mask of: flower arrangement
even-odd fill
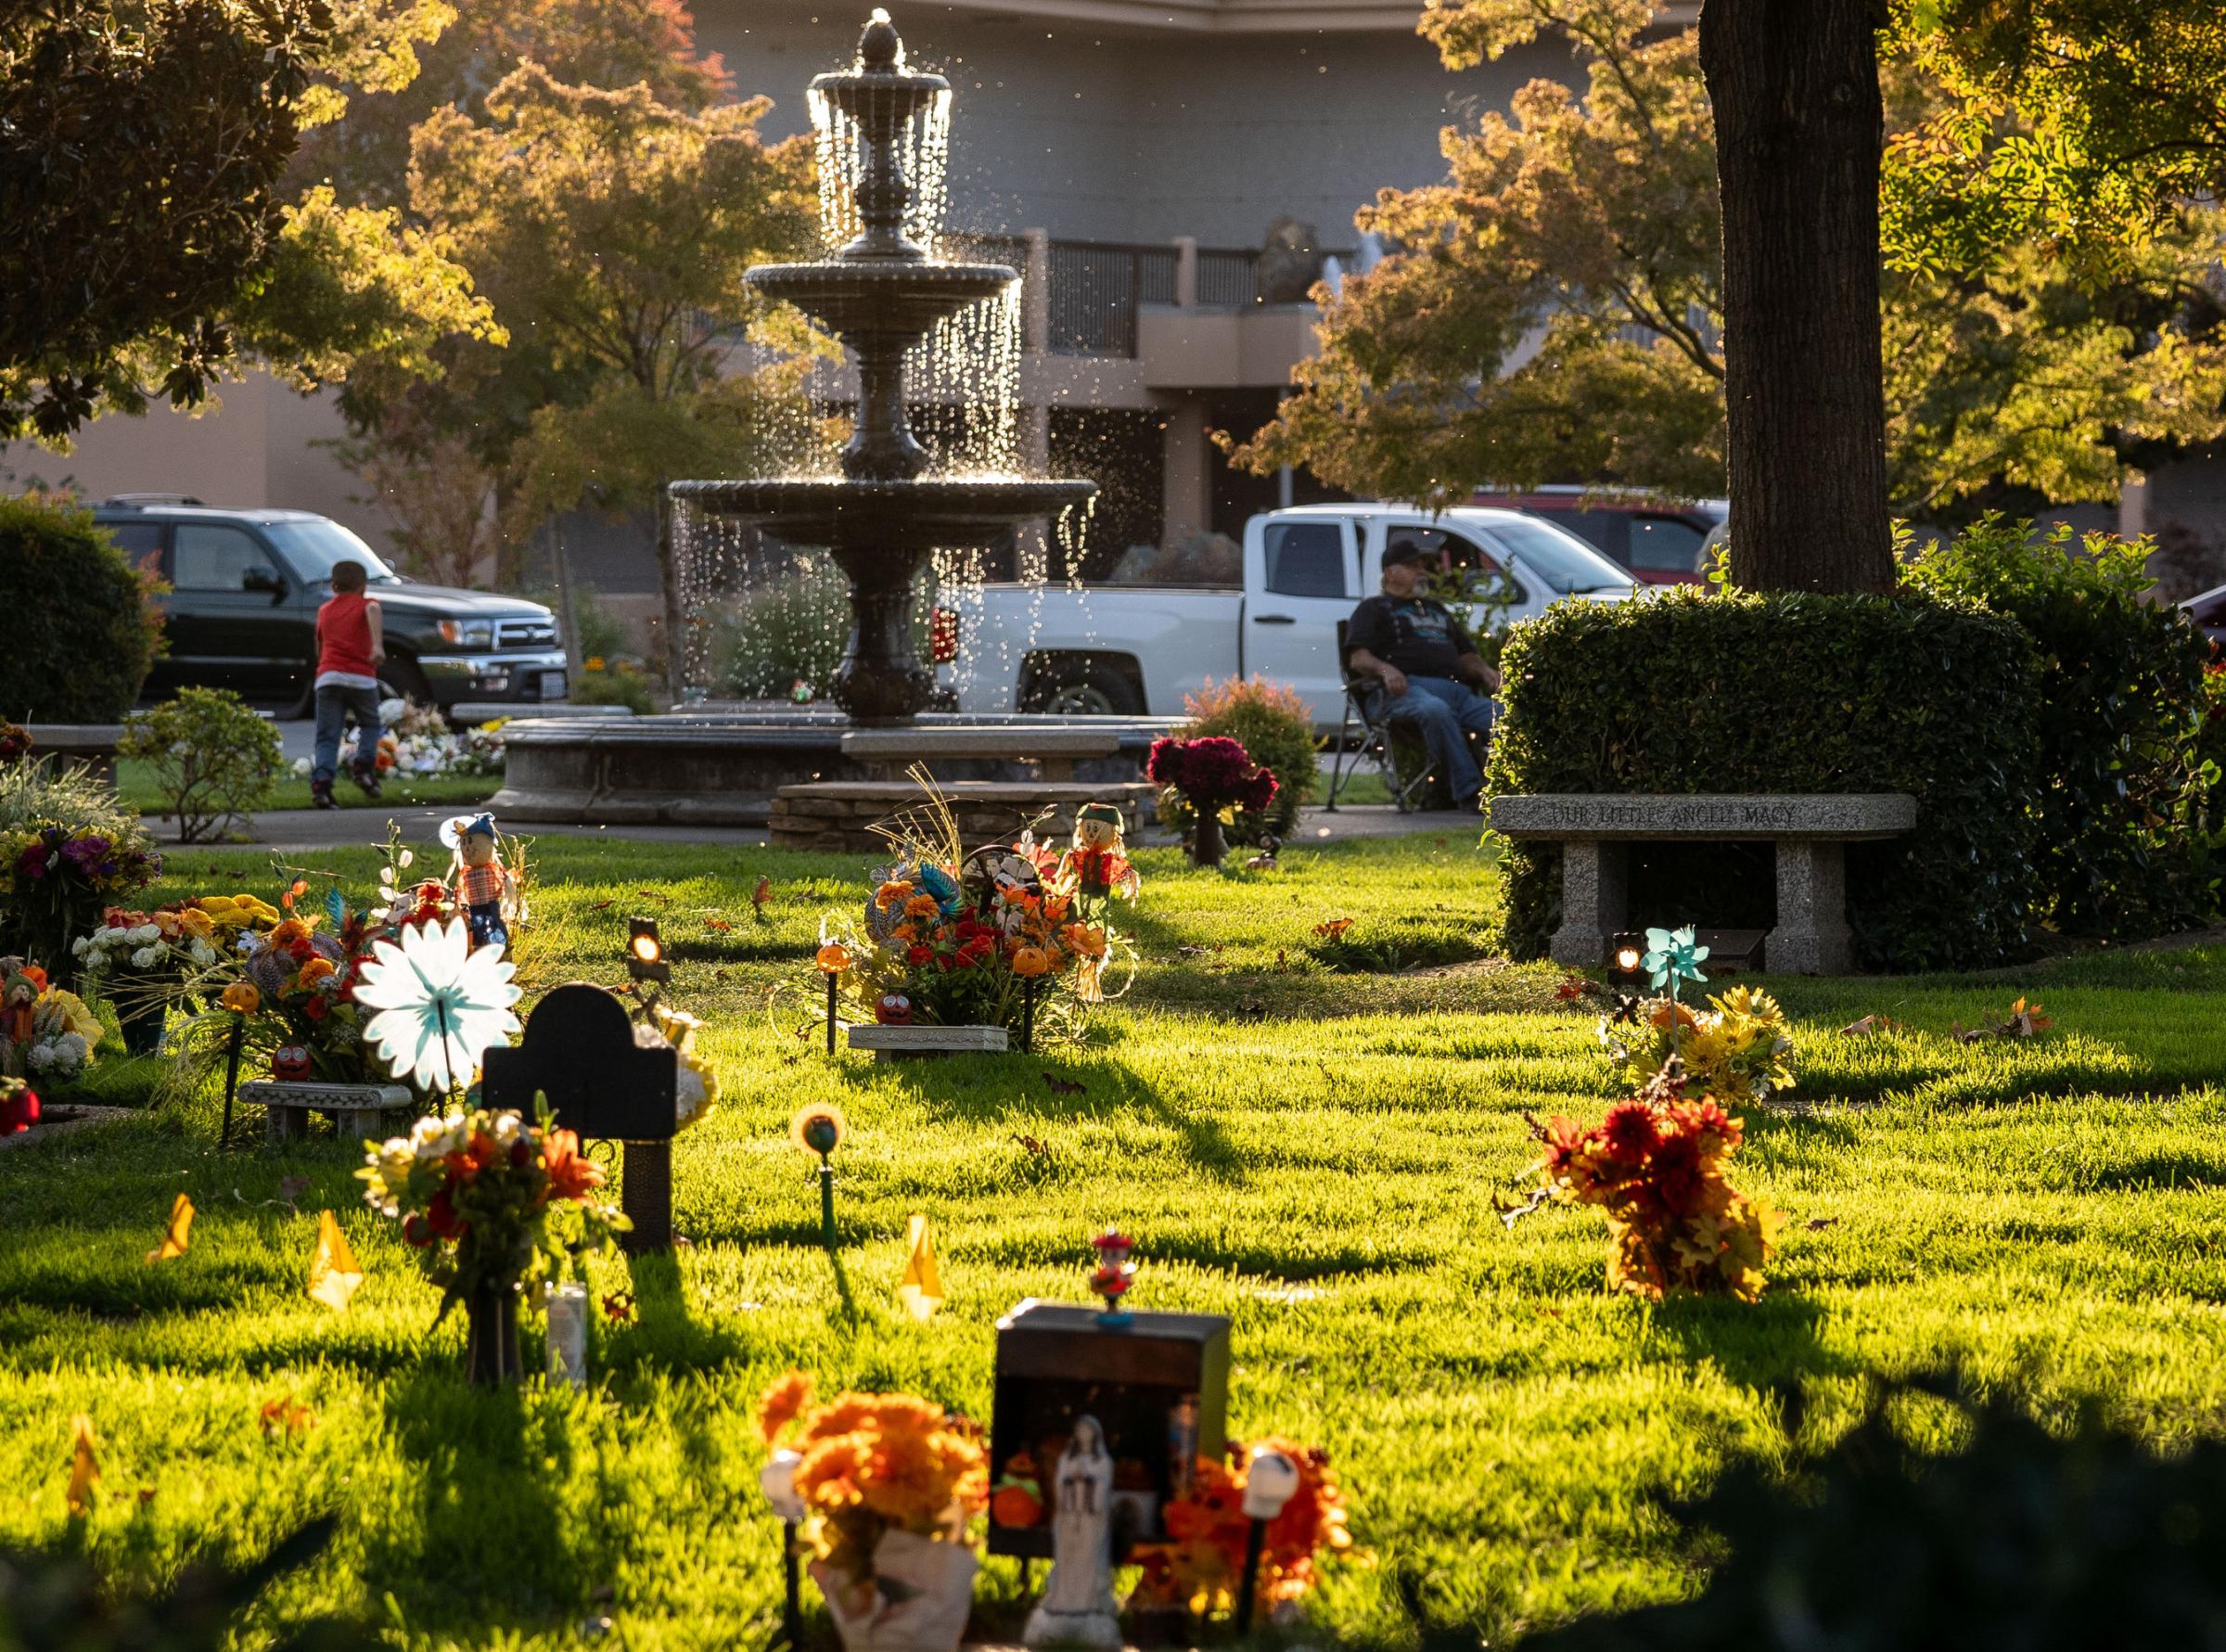
[[[1643,1085],[1676,1057],[1690,1085],[1728,1107],[1766,1100],[1774,1093],[1795,1086],[1792,1060],[1795,1051],[1789,1025],[1777,1002],[1766,992],[1737,986],[1708,1001],[1712,1009],[1698,1012],[1668,996],[1644,1000],[1601,1020],[1598,1032],[1602,1045],[1633,1087]]]
[[[358,1176],[365,1183],[365,1203],[397,1223],[428,1277],[442,1288],[441,1318],[460,1300],[473,1314],[472,1364],[475,1381],[516,1375],[515,1311],[521,1285],[562,1271],[570,1257],[603,1247],[631,1225],[620,1210],[595,1196],[604,1184],[603,1170],[582,1154],[575,1133],[508,1110],[476,1108],[418,1118],[409,1133],[371,1146]],[[493,1320],[512,1327],[505,1340]]]
[[[1602,1122],[1588,1129],[1560,1116],[1531,1129],[1545,1149],[1537,1170],[1544,1179],[1541,1198],[1599,1206],[1608,1216],[1612,1234],[1607,1276],[1610,1287],[1658,1301],[1671,1288],[1758,1300],[1764,1285],[1763,1269],[1780,1214],[1731,1186],[1725,1166],[1743,1140],[1743,1124],[1710,1096],[1688,1100],[1684,1072],[1673,1058],[1637,1095],[1613,1104]]]
[[[250,1043],[260,1051],[294,1045],[305,1053],[312,1076],[324,1082],[361,1083],[376,1080],[363,1035],[363,1014],[355,1003],[367,938],[361,916],[347,919],[336,934],[322,915],[288,916],[268,932],[245,931],[239,940],[244,953],[244,980],[258,996],[251,1017]]]
[[[1127,983],[1107,993],[1104,978],[1113,960],[1132,951],[1107,919],[1112,899],[1134,890],[1134,875],[1120,859],[1118,877],[1094,895],[1083,887],[1083,871],[1106,872],[1107,864],[1062,853],[1025,833],[1017,841],[965,852],[958,847],[954,824],[938,798],[927,810],[889,828],[896,857],[875,874],[876,887],[855,928],[824,925],[815,968],[848,992],[863,1018],[940,1025],[996,1025],[1017,1030],[1029,1018],[1035,1035],[1079,1031],[1081,1007],[1120,994]]]
[[[505,722],[497,719],[465,730],[451,730],[441,710],[397,698],[382,700],[379,712],[384,730],[373,763],[377,772],[413,777],[493,776],[503,774],[505,755]],[[352,729],[340,746],[339,762],[343,770],[354,767],[359,740]],[[310,759],[298,759],[292,768],[298,777],[307,777],[311,768]]]
[[[222,941],[212,916],[194,903],[165,906],[149,913],[110,906],[103,915],[100,927],[72,942],[72,951],[85,975],[109,980],[124,975],[180,977],[191,970],[210,968],[219,961]]]
[[[698,1121],[715,1108],[720,1093],[717,1073],[709,1060],[695,1045],[705,1024],[699,1018],[674,1008],[659,996],[646,1005],[644,1018],[633,1020],[633,1037],[637,1047],[673,1049],[678,1058],[676,1079],[676,1126],[683,1127]]]
[[[1284,1609],[1308,1594],[1317,1581],[1320,1561],[1351,1547],[1344,1494],[1324,1452],[1277,1439],[1245,1446],[1232,1441],[1225,1462],[1199,1459],[1187,1491],[1169,1500],[1163,1512],[1167,1541],[1138,1546],[1130,1556],[1144,1568],[1129,1601],[1130,1607],[1183,1607],[1201,1616],[1234,1609],[1251,1530],[1243,1504],[1251,1453],[1260,1445],[1280,1452],[1299,1468],[1299,1486],[1279,1515],[1266,1526],[1259,1583],[1260,1596]]]
[[[34,741],[27,728],[0,717],[0,764],[19,762],[28,756],[33,748]]]
[[[0,959],[0,1077],[66,1082],[76,1078],[94,1059],[92,1052],[102,1037],[102,1028],[84,1003],[72,992],[50,984],[46,970],[18,958]]]
[[[150,883],[160,874],[161,860],[138,826],[118,831],[48,823],[0,833],[0,925],[9,941],[30,954],[52,958],[68,954],[74,936],[88,931],[104,907]]]
[[[1165,737],[1154,741],[1147,761],[1146,776],[1185,802],[1196,816],[1190,841],[1194,864],[1219,865],[1225,848],[1222,826],[1239,813],[1257,814],[1267,811],[1277,794],[1276,775],[1256,764],[1240,741],[1224,736],[1210,736],[1187,739]]]
[[[977,1562],[966,1542],[966,1525],[988,1503],[988,1473],[978,1428],[930,1402],[909,1394],[848,1392],[812,1408],[810,1378],[792,1371],[771,1385],[761,1398],[759,1423],[768,1446],[787,1442],[775,1462],[789,1468],[787,1491],[801,1514],[801,1537],[817,1560],[812,1569],[847,1642],[898,1645],[889,1635],[910,1630],[907,1644],[930,1646],[946,1634],[954,1647],[964,1626]]]

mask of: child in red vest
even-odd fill
[[[358,730],[352,777],[368,797],[379,796],[377,760],[381,736],[377,668],[385,658],[381,605],[366,596],[367,571],[361,562],[344,559],[334,564],[330,574],[333,595],[320,608],[315,622],[318,653],[314,687],[315,725],[312,784],[312,802],[319,809],[338,808],[332,790],[345,721],[352,716]]]

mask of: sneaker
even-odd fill
[[[334,795],[330,782],[312,781],[311,796],[313,806],[320,810],[334,810],[339,807]]]
[[[367,798],[377,799],[381,794],[381,786],[375,770],[365,766],[358,765],[352,770],[352,775],[356,785]]]

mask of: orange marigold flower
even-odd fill
[[[800,1371],[790,1370],[768,1385],[760,1397],[758,1415],[759,1428],[765,1441],[769,1446],[809,1402],[812,1390],[812,1377]]]
[[[881,910],[888,910],[904,903],[913,895],[914,886],[909,880],[892,880],[881,884],[876,891],[875,905]]]
[[[304,963],[301,969],[299,979],[301,986],[307,988],[336,973],[336,967],[331,961],[321,956],[314,956]]]

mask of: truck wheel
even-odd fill
[[[433,706],[435,702],[429,683],[414,660],[390,657],[380,667],[378,674],[382,697],[402,698],[422,706]]]
[[[1023,711],[1058,715],[1138,715],[1145,709],[1133,679],[1107,660],[1088,659],[1043,660],[1035,666],[1022,705]]]

